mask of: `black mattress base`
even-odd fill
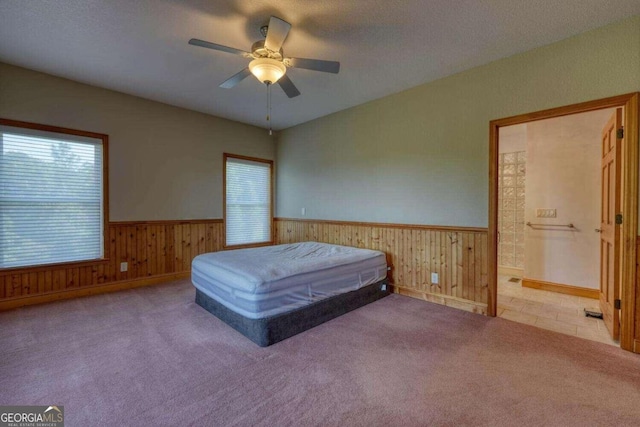
[[[196,288],[196,303],[260,346],[265,347],[273,344],[319,325],[332,319],[389,295],[389,287],[387,279],[383,280],[360,289],[331,297],[292,311],[261,319],[249,319],[231,310],[202,292]]]

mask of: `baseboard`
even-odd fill
[[[185,272],[173,273],[144,277],[131,280],[127,280],[76,289],[66,290],[31,296],[26,296],[0,301],[0,311],[3,311],[30,305],[41,304],[55,301],[119,291],[152,285],[173,280],[178,280],[190,277],[190,271]]]
[[[522,287],[544,290],[559,293],[576,296],[594,299],[599,299],[599,290],[579,287],[574,286],[543,281],[533,279],[523,278],[522,281]]]
[[[420,291],[396,285],[393,285],[393,292],[402,295],[431,302],[442,305],[478,314],[487,315],[487,304],[481,303],[446,295]]]
[[[522,268],[510,267],[502,266],[498,266],[498,274],[501,275],[505,275],[522,278],[524,274],[524,270]]]

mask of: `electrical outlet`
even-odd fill
[[[120,271],[123,272],[127,272],[128,270],[128,262],[121,262],[120,265]]]
[[[304,216],[306,215],[306,209],[307,208],[303,207],[301,209],[301,215]]]
[[[438,284],[439,282],[439,278],[438,273],[431,273],[431,283],[434,284]]]

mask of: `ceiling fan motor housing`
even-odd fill
[[[270,50],[265,47],[265,40],[261,40],[256,42],[252,46],[251,50],[253,58],[269,58],[281,61],[283,60],[284,56],[282,48],[276,52]]]

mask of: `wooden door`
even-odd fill
[[[622,128],[622,109],[617,109],[608,122],[602,132],[602,186],[600,248],[601,255],[600,270],[600,305],[605,323],[612,337],[617,340],[620,334],[620,321],[619,311],[616,307],[616,302],[619,298],[620,288],[619,232],[620,225],[616,223],[616,215],[621,213],[621,196],[620,192],[621,172],[621,148],[622,140],[618,136],[618,130]]]

